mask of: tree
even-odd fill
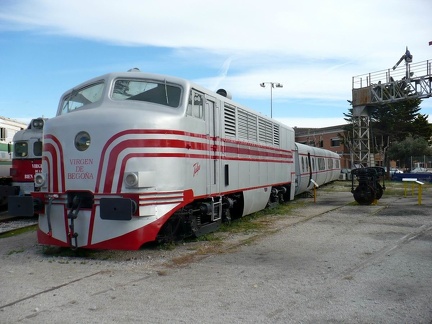
[[[399,143],[408,137],[424,139],[428,143],[432,136],[432,129],[428,121],[428,115],[420,113],[420,109],[421,99],[408,99],[382,105],[372,106],[368,106],[370,118],[370,127],[371,149],[372,153],[381,152],[384,156],[385,165],[389,167],[390,160],[386,151],[394,144]],[[349,108],[348,113],[344,113],[344,119],[351,123],[344,128],[345,132],[342,137],[348,144],[351,140],[351,136],[353,129],[353,108]]]
[[[404,168],[411,167],[410,158],[413,156],[432,155],[432,151],[427,140],[423,138],[419,137],[415,138],[410,136],[401,141],[392,143],[392,144],[388,151],[388,155],[389,159],[396,160],[400,161]]]
[[[416,137],[421,137],[427,140],[429,140],[432,135],[432,130],[427,120],[428,116],[420,113],[419,114],[421,99],[408,99],[405,100],[379,106],[375,106],[371,108],[371,124],[373,128],[374,135],[378,137],[389,137],[390,141],[401,141],[409,136]]]

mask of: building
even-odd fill
[[[342,169],[346,168],[351,169],[352,167],[350,150],[348,146],[344,144],[344,135],[345,131],[344,128],[347,124],[333,126],[320,128],[304,128],[294,127],[295,133],[295,141],[299,143],[322,148],[332,151],[340,155],[341,159],[341,167]],[[374,156],[375,166],[383,166],[383,154],[377,153]],[[395,167],[396,165],[396,161],[391,161],[390,166]]]
[[[299,143],[322,148],[332,151],[340,155],[341,159],[341,168],[351,168],[351,160],[349,148],[344,145],[343,136],[345,124],[343,125],[339,125],[327,127],[319,128],[306,128],[294,127],[295,133],[295,141]]]

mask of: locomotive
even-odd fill
[[[65,92],[60,100],[56,116],[45,123],[43,143],[42,172],[35,174],[35,184],[40,190],[32,193],[32,198],[22,197],[13,205],[14,213],[39,213],[38,240],[41,244],[75,248],[133,250],[148,242],[174,240],[188,236],[199,236],[217,229],[221,223],[259,211],[270,204],[292,200],[298,194],[310,189],[313,181],[319,185],[338,179],[340,171],[340,157],[329,151],[296,143],[292,128],[255,112],[233,101],[229,93],[223,89],[213,92],[190,81],[175,77],[145,73],[133,69],[127,72],[106,74],[83,83]]]
[[[18,202],[19,205],[22,196],[26,196],[30,197],[30,193],[39,190],[39,188],[35,187],[34,179],[34,175],[42,171],[42,134],[44,125],[47,118],[40,117],[31,120],[27,128],[16,133],[13,138],[13,151],[12,166],[9,171],[12,182],[12,187],[14,190],[8,197],[8,210],[12,216],[24,216],[31,217],[36,215],[34,214],[24,214],[16,213],[15,209],[9,207],[14,205]]]
[[[10,169],[10,175],[12,178],[12,186],[19,189],[17,195],[30,195],[31,192],[38,190],[34,184],[34,174],[41,172],[42,152],[43,147],[42,142],[43,127],[47,118],[35,118],[37,119],[32,119],[27,128],[16,133],[13,138],[13,153],[12,165]]]

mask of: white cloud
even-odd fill
[[[250,1],[221,0],[214,2],[204,2],[200,0],[149,0],[145,1],[137,0],[94,0],[90,1],[78,0],[29,0],[12,2],[0,9],[0,19],[32,26],[44,32],[105,41],[122,44],[161,46],[175,48],[200,48],[215,52],[227,51],[231,52],[282,53],[288,57],[350,59],[366,55],[382,60],[403,53],[405,45],[426,47],[430,36],[428,23],[432,5],[428,0],[418,0],[410,1],[408,15],[406,1],[398,0],[385,0],[381,1],[369,0],[358,1],[330,0],[323,1],[315,0],[292,1],[284,0]]]
[[[413,0],[408,3],[401,0],[366,0],[358,1],[336,0],[276,0],[258,1],[221,0],[210,2],[199,0],[121,0],[24,0],[8,2],[0,7],[0,30],[31,30],[35,33],[42,33],[86,39],[118,45],[135,46],[158,46],[173,49],[173,60],[188,60],[198,67],[211,67],[217,72],[212,75],[198,77],[195,81],[213,90],[220,87],[227,88],[236,98],[268,98],[268,90],[259,89],[259,83],[266,81],[281,82],[285,86],[274,92],[275,97],[285,99],[327,100],[344,102],[351,97],[352,76],[392,68],[408,46],[416,62],[429,59],[432,54],[432,48],[427,45],[432,39],[430,26],[431,0]]]

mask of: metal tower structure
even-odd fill
[[[432,60],[425,61],[416,63],[412,63],[412,56],[406,47],[406,52],[393,67],[394,68],[352,77],[352,84],[353,130],[352,161],[352,167],[365,166],[375,166],[374,157],[370,150],[370,112],[371,108],[390,103],[411,99],[422,99],[432,97]],[[398,65],[405,60],[405,67]]]

